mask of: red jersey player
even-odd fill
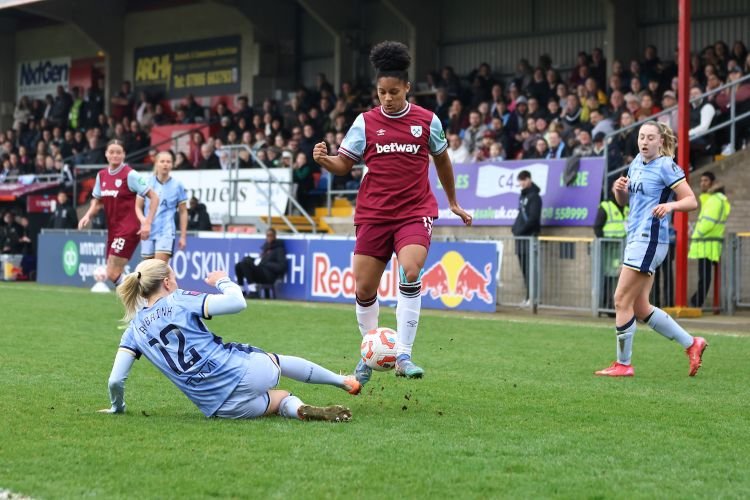
[[[90,218],[104,206],[108,231],[107,246],[107,277],[117,286],[122,282],[124,269],[141,240],[149,237],[152,222],[159,203],[158,197],[143,177],[130,167],[124,163],[125,152],[121,140],[110,140],[105,153],[109,166],[98,172],[90,206],[86,213],[79,222],[78,228],[83,229],[89,224]],[[150,198],[150,210],[146,216],[136,210],[136,195]]]
[[[396,375],[411,378],[421,378],[424,371],[410,360],[421,309],[421,277],[431,239],[432,221],[438,214],[437,202],[431,190],[428,177],[429,155],[433,156],[438,175],[452,211],[470,226],[473,218],[456,202],[453,168],[446,150],[447,145],[441,123],[433,112],[407,102],[406,96],[410,89],[407,72],[410,62],[408,47],[398,42],[387,41],[374,46],[369,57],[376,71],[377,92],[382,106],[359,115],[341,144],[338,156],[329,156],[325,142],[317,143],[313,151],[314,160],[334,175],[346,175],[356,163],[366,163],[368,170],[359,190],[354,220],[356,239],[353,263],[356,286],[356,315],[362,335],[378,326],[379,310],[377,292],[381,277],[393,252],[397,254],[400,278],[397,311],[397,327],[398,333]],[[356,378],[363,384],[369,380],[372,371],[360,360],[355,371]]]

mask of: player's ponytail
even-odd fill
[[[164,280],[169,277],[170,270],[167,263],[158,259],[149,259],[141,262],[132,273],[128,274],[117,288],[117,293],[125,308],[125,313],[123,318],[123,322],[128,322],[133,319],[138,309],[141,302],[159,291]]]
[[[408,79],[408,71],[411,62],[411,58],[407,46],[402,43],[393,41],[384,41],[374,46],[371,51],[369,58],[376,72],[376,79],[383,77],[394,77],[406,82]]]

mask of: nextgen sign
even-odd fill
[[[18,68],[18,97],[27,96],[34,98],[43,99],[47,94],[56,95],[56,86],[61,85],[67,90],[69,85],[71,62],[71,57],[63,57],[21,62]]]

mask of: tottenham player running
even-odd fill
[[[108,142],[105,154],[110,166],[98,172],[89,209],[79,222],[78,228],[83,230],[89,223],[91,218],[104,206],[108,231],[106,257],[106,267],[107,277],[117,286],[121,283],[125,267],[132,256],[141,239],[145,240],[149,237],[152,223],[159,201],[158,196],[149,187],[145,179],[129,166],[124,163],[125,153],[122,141],[114,139]],[[151,205],[149,212],[146,216],[137,213],[135,201],[137,195],[149,198]]]
[[[371,51],[370,59],[376,71],[376,85],[381,106],[359,115],[341,144],[338,156],[329,156],[325,142],[318,143],[313,150],[314,160],[335,175],[346,175],[356,163],[366,163],[368,170],[359,190],[355,215],[356,237],[353,264],[356,286],[356,314],[361,335],[378,327],[379,309],[377,291],[383,271],[395,250],[399,266],[399,290],[397,308],[397,329],[398,333],[396,375],[411,378],[422,378],[423,370],[410,359],[419,321],[421,305],[421,277],[430,244],[433,219],[437,217],[437,202],[431,190],[428,175],[429,155],[433,156],[438,175],[451,209],[468,226],[473,219],[456,201],[453,170],[442,125],[433,112],[407,102],[406,97],[410,89],[407,71],[411,62],[407,46],[397,42],[386,41],[375,46]],[[369,380],[372,371],[361,360],[355,370],[356,377],[362,385]]]
[[[361,386],[353,376],[343,377],[302,358],[268,353],[247,344],[225,343],[208,329],[203,320],[218,315],[236,313],[246,308],[247,304],[238,285],[231,281],[223,270],[210,273],[205,281],[219,290],[219,295],[180,290],[173,270],[161,259],[144,260],[124,280],[117,292],[125,308],[125,319],[129,324],[122,337],[109,380],[111,407],[100,411],[104,413],[121,413],[125,411],[124,384],[135,360],[143,355],[168,378],[208,417],[241,419],[277,414],[289,418],[305,420],[347,421],[351,419],[351,411],[343,406],[318,407],[307,405],[287,391],[271,389],[279,382],[280,375],[302,382],[336,386],[354,395],[359,394]]]
[[[180,237],[178,241],[178,249],[183,250],[186,246],[186,236],[188,219],[187,202],[188,198],[183,183],[170,176],[173,168],[173,157],[171,151],[162,151],[157,154],[154,160],[154,173],[149,182],[150,187],[157,195],[160,201],[152,226],[150,237],[141,243],[141,255],[143,259],[155,258],[168,262],[173,252],[176,233],[175,228],[175,213],[179,210]],[[150,212],[150,201],[146,198],[138,196],[136,200],[137,210],[140,215]]]
[[[616,314],[616,344],[617,360],[608,367],[594,373],[600,376],[634,376],[634,369],[631,363],[632,348],[637,319],[646,323],[664,337],[676,341],[684,348],[689,359],[689,376],[694,376],[700,367],[703,353],[707,345],[705,339],[689,335],[678,323],[662,310],[649,304],[649,296],[653,281],[653,274],[667,255],[669,245],[668,216],[673,211],[690,211],[696,209],[697,203],[694,194],[686,182],[683,170],[673,162],[676,141],[671,129],[664,124],[651,121],[642,125],[638,134],[639,153],[630,165],[627,177],[621,177],[614,183],[613,190],[619,206],[630,205],[627,240],[623,264],[614,298]]]

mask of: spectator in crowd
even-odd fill
[[[577,136],[578,145],[573,148],[572,155],[583,157],[594,156],[594,147],[591,136],[590,132],[586,130],[580,130]]]
[[[701,97],[702,93],[702,89],[696,85],[690,88],[690,110],[689,121],[690,127],[689,132],[691,156],[697,161],[711,154],[713,146],[713,138],[712,134],[704,134],[710,127],[716,113],[714,106],[704,98]]]
[[[690,300],[691,307],[702,308],[711,283],[712,269],[721,259],[724,235],[726,222],[731,210],[730,204],[725,194],[723,185],[717,182],[713,172],[707,171],[700,176],[700,212],[691,238],[688,258],[698,260],[698,283],[697,290]]]
[[[602,133],[605,135],[611,134],[614,130],[614,125],[611,119],[605,117],[600,109],[595,109],[590,111],[589,119],[592,126],[593,127],[591,131],[592,136],[596,136],[598,133]]]
[[[487,126],[482,123],[480,113],[476,110],[472,110],[469,114],[469,126],[462,130],[460,134],[463,143],[471,154],[473,154],[476,147],[487,130]]]
[[[21,96],[13,114],[13,130],[20,134],[32,116],[29,101],[27,96]]]
[[[519,237],[534,237],[539,235],[541,227],[542,200],[539,187],[533,183],[530,171],[522,170],[517,177],[521,190],[519,200],[518,213],[512,228],[512,235]],[[526,298],[523,305],[528,306],[531,302],[529,284],[530,270],[529,266],[530,250],[529,239],[517,239],[515,247],[526,288]]]
[[[48,223],[48,227],[54,229],[76,229],[78,224],[78,218],[75,210],[72,206],[65,191],[58,192],[54,211],[53,212]]]
[[[286,162],[288,159],[292,172],[292,178],[296,191],[296,199],[305,211],[310,214],[315,213],[315,199],[311,197],[310,193],[315,188],[315,184],[313,176],[313,167],[304,152],[298,152],[292,165],[292,151],[285,150],[282,154],[282,159]]]
[[[26,235],[23,227],[16,220],[15,214],[11,211],[6,211],[3,216],[3,225],[0,234],[0,250],[6,254],[21,254],[24,244],[23,239]]]
[[[471,154],[464,144],[460,136],[454,133],[450,133],[448,136],[448,142],[449,146],[447,152],[452,164],[468,163],[471,159]]]
[[[54,126],[66,127],[67,125],[68,117],[73,101],[69,93],[67,93],[62,85],[58,85],[56,91],[56,96],[52,104],[48,117],[50,123]]]
[[[182,152],[178,152],[175,156],[175,169],[186,170],[193,169],[194,167],[187,158],[186,154]]]
[[[657,118],[657,121],[667,124],[673,130],[677,130],[678,120],[678,110],[676,108],[669,113],[662,115]],[[676,106],[677,102],[675,92],[668,90],[664,92],[662,99],[662,108],[665,110]]]
[[[284,241],[277,239],[276,229],[270,228],[266,231],[266,239],[261,248],[259,260],[256,264],[256,258],[248,255],[235,265],[235,271],[238,283],[243,290],[244,295],[248,297],[252,296],[247,284],[258,284],[271,285],[277,280],[282,278],[286,274],[287,266],[286,251]]]
[[[546,159],[559,159],[566,158],[570,155],[570,151],[565,143],[562,139],[560,133],[556,130],[551,130],[548,134],[548,145],[549,147],[546,155]]]
[[[188,230],[193,231],[212,231],[212,225],[205,204],[198,202],[200,201],[194,196],[189,199],[188,216]]]
[[[197,169],[220,169],[221,167],[219,159],[215,153],[214,149],[214,145],[210,143],[203,143],[200,149],[201,157],[197,165]]]
[[[129,81],[124,81],[119,92],[111,98],[111,102],[112,116],[118,121],[125,117],[132,119],[134,112],[135,98],[131,89],[131,85]]]

